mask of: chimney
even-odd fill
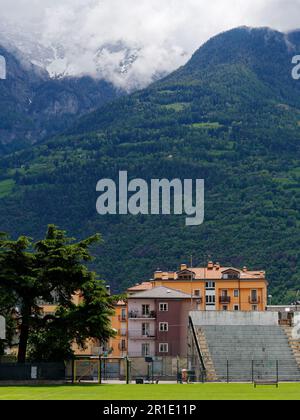
[[[188,268],[187,264],[181,264],[180,267],[180,271],[182,271],[188,269]]]
[[[207,267],[210,271],[211,270],[214,268],[214,263],[211,261],[209,261]]]
[[[219,262],[216,262],[215,267],[216,270],[220,270],[221,267]]]

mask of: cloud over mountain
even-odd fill
[[[269,26],[282,30],[294,29],[299,25],[297,19],[300,7],[300,0],[183,0],[121,0],[42,0],[15,0],[12,4],[11,0],[1,0],[0,34],[9,32],[10,40],[19,37],[22,30],[22,41],[18,40],[18,48],[25,49],[31,60],[47,67],[51,74],[68,74],[72,75],[87,74],[113,82],[117,86],[129,89],[146,86],[156,77],[170,72],[186,62],[194,51],[211,36],[221,31],[240,25],[259,26]],[[44,48],[43,59],[39,57]]]

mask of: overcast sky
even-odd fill
[[[66,58],[70,72],[76,74],[84,73],[96,74],[97,70],[94,59],[96,51],[103,46],[122,42],[135,51],[139,51],[138,57],[128,75],[119,76],[115,70],[124,57],[120,51],[103,50],[99,59],[102,73],[116,84],[131,83],[131,79],[138,80],[141,85],[148,84],[155,73],[163,71],[168,72],[185,63],[194,51],[210,37],[222,31],[241,25],[256,26],[268,26],[284,31],[300,28],[300,0],[12,0],[0,0],[0,23],[10,22],[17,31],[23,31],[25,37],[33,33],[38,33],[37,39],[45,45],[53,43],[64,45]]]

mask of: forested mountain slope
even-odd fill
[[[147,89],[119,99],[84,117],[66,134],[34,148],[5,157],[0,161],[0,229],[17,234],[26,233],[36,237],[44,231],[48,223],[55,223],[77,237],[100,231],[106,243],[96,250],[95,268],[119,291],[130,284],[150,278],[155,269],[174,269],[193,254],[194,264],[203,264],[209,257],[226,265],[241,266],[266,270],[271,284],[271,291],[277,301],[292,301],[300,287],[299,228],[300,186],[300,82],[292,78],[292,57],[300,52],[300,33],[283,34],[266,28],[259,29],[239,28],[219,35],[208,42],[197,51],[187,65]],[[206,184],[205,223],[197,227],[185,227],[184,216],[99,216],[96,212],[96,182],[105,177],[117,179],[119,170],[127,170],[131,178],[204,178]]]

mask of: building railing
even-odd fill
[[[156,334],[154,333],[150,333],[143,335],[141,332],[140,334],[136,333],[132,332],[134,333],[129,332],[128,334],[128,338],[130,339],[137,340],[151,340],[156,339]]]
[[[231,302],[231,298],[228,296],[220,296],[219,299],[219,303],[224,304],[229,304]]]
[[[252,304],[260,304],[261,300],[260,301],[260,297],[251,297],[250,295],[249,299],[249,303]]]
[[[140,312],[134,311],[130,311],[128,315],[129,319],[156,319],[156,312],[154,311],[149,312],[151,313],[145,314],[144,314]]]

